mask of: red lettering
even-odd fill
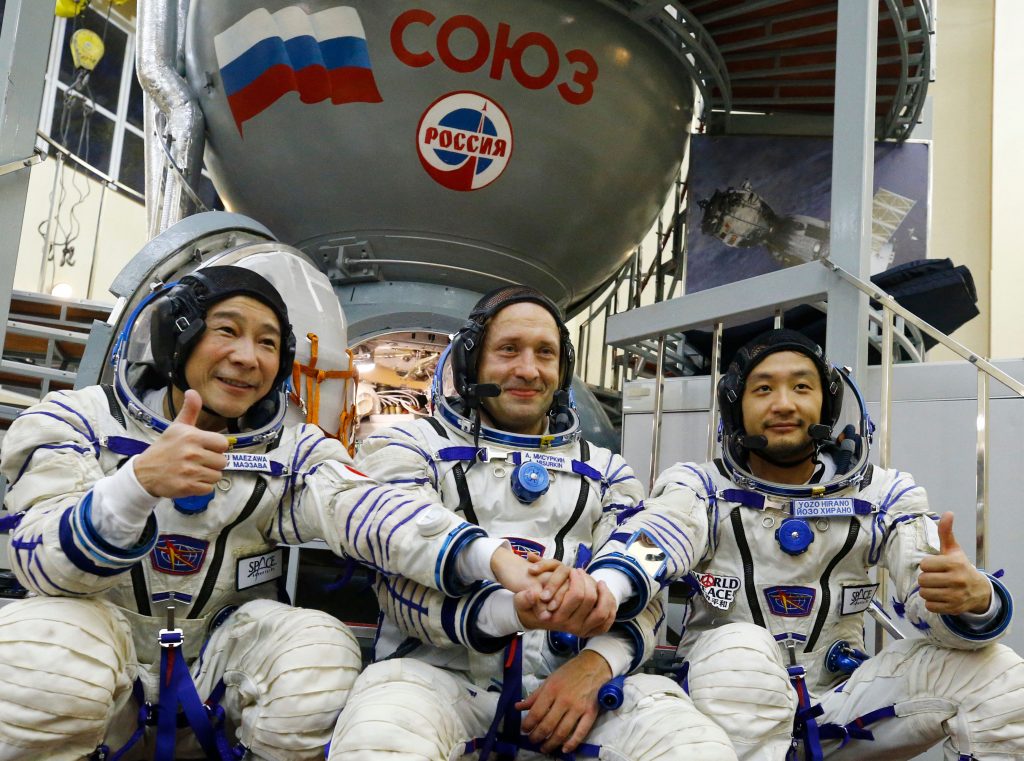
[[[392,48],[397,58],[408,66],[415,67],[424,67],[434,62],[434,56],[429,52],[414,53],[408,50],[404,42],[404,31],[413,24],[421,24],[430,27],[437,18],[431,13],[421,9],[411,9],[401,14],[395,21],[391,29],[390,38]]]
[[[569,83],[558,84],[558,91],[567,102],[573,105],[581,105],[587,102],[592,98],[594,90],[594,83],[598,75],[598,69],[596,61],[588,52],[580,49],[573,49],[566,54],[567,61],[572,64],[581,64],[585,67],[581,70],[574,70],[571,82],[579,85],[580,90],[574,90]]]
[[[460,152],[465,152],[466,144],[466,136],[462,133],[455,133],[453,145],[455,149]]]
[[[474,153],[478,152],[479,144],[479,136],[475,134],[469,137],[467,141],[467,147],[469,152]]]
[[[435,127],[428,127],[426,132],[425,139],[426,144],[428,145],[432,142],[438,138],[438,129]]]
[[[494,142],[494,150],[489,154],[497,157],[505,156],[506,150],[507,145],[505,140],[501,139],[496,139]]]
[[[491,151],[493,142],[493,138],[489,136],[484,136],[481,142],[480,149],[480,153],[483,155],[489,155]]]
[[[444,130],[440,135],[440,145],[444,148],[448,148],[452,146],[453,140],[452,132],[448,130]]]
[[[526,88],[535,90],[542,89],[550,85],[557,75],[559,67],[559,59],[557,49],[549,37],[539,32],[528,32],[520,37],[513,45],[516,55],[511,60],[511,69],[517,81]],[[524,52],[534,46],[541,48],[546,53],[548,60],[547,66],[542,74],[536,76],[528,74],[523,65]]]
[[[490,78],[497,80],[501,80],[504,72],[505,63],[511,61],[511,57],[514,52],[514,48],[509,47],[510,26],[501,21],[498,26],[498,30],[494,46],[494,55],[492,61],[490,72]]]
[[[448,68],[459,73],[469,73],[477,70],[486,62],[490,54],[490,40],[487,30],[479,20],[469,15],[456,15],[446,21],[441,27],[438,33],[437,44],[438,55]],[[465,29],[472,33],[476,40],[476,52],[467,59],[460,59],[453,54],[450,47],[450,36],[458,29]]]
[[[433,26],[437,19],[431,12],[415,8],[404,11],[395,19],[390,32],[392,49],[399,60],[411,67],[425,67],[440,59],[448,69],[458,73],[469,73],[481,69],[490,57],[489,77],[501,81],[508,67],[516,81],[525,88],[536,91],[551,86],[559,77],[560,70],[567,70],[570,76],[557,85],[558,94],[570,105],[583,105],[592,99],[598,74],[598,63],[588,51],[580,49],[569,50],[562,59],[554,41],[546,34],[535,31],[526,32],[513,41],[509,23],[499,22],[492,42],[488,29],[479,19],[467,14],[458,14],[447,19],[437,30],[435,51],[412,52],[406,43],[405,32],[413,25]],[[452,51],[452,37],[460,30],[465,30],[475,39],[475,47],[469,56],[460,58]],[[547,58],[543,70],[532,74],[523,64],[530,48],[539,48]],[[561,66],[563,60],[570,68]]]

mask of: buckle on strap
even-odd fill
[[[158,643],[161,648],[174,648],[181,647],[184,642],[184,634],[182,629],[175,627],[175,608],[173,605],[166,608],[167,624],[166,628],[160,629],[158,635]]]

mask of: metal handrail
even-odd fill
[[[883,356],[881,398],[883,421],[880,452],[887,460],[890,449],[890,430],[887,424],[891,402],[892,344],[891,314],[896,314],[975,366],[978,373],[976,466],[976,546],[975,563],[980,569],[987,566],[987,547],[986,538],[989,512],[988,421],[990,396],[989,379],[993,378],[1020,396],[1024,397],[1024,385],[972,351],[967,347],[915,315],[896,301],[894,297],[850,273],[827,259],[822,259],[822,263],[846,282],[880,303],[886,315],[883,325]]]

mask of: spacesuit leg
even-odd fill
[[[624,685],[623,705],[618,709],[601,714],[585,742],[601,746],[600,761],[668,761],[681,758],[709,761],[735,761],[737,756],[725,732],[714,722],[699,712],[679,685],[666,677],[640,674],[626,678]]]
[[[840,688],[820,697],[825,713],[818,721],[845,725],[877,709],[895,705],[896,716],[867,725],[875,740],[851,740],[842,748],[832,748],[836,742],[824,745],[828,759],[909,759],[944,740],[946,759],[965,757],[985,761],[1024,759],[1024,662],[1013,650],[997,643],[977,650],[956,650],[939,647],[922,640],[905,640],[892,643],[859,667]]]
[[[724,729],[736,750],[738,758],[744,761],[782,761],[790,747],[794,717],[797,706],[796,694],[787,674],[779,647],[767,630],[750,623],[733,623],[713,629],[701,635],[690,652],[685,654],[689,663],[688,680],[689,693],[699,711],[713,720]]]
[[[138,667],[129,624],[114,606],[101,600],[51,597],[39,597],[13,602],[0,609],[0,760],[67,761],[80,759],[94,751],[106,738],[108,727],[115,715],[136,713],[128,705],[132,699],[132,687]]]
[[[199,695],[206,697],[222,678],[227,688],[222,701],[229,722],[238,728],[237,739],[250,750],[255,758],[267,761],[319,760],[361,666],[360,648],[354,636],[344,624],[324,612],[293,607],[269,600],[256,600],[242,606],[212,634],[199,661],[192,668]]]
[[[331,741],[329,761],[376,761],[384,756],[390,761],[453,761],[463,756],[466,742],[485,734],[496,709],[498,693],[483,691],[466,680],[437,667],[407,658],[381,661],[367,667],[357,681]]]

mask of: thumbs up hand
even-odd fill
[[[228,450],[228,440],[224,435],[195,427],[202,409],[202,399],[197,391],[190,389],[185,392],[182,408],[173,422],[148,449],[134,458],[133,465],[136,478],[146,491],[156,497],[176,498],[208,494],[212,491],[227,463],[224,453]]]
[[[938,526],[940,549],[938,554],[925,556],[920,563],[918,581],[921,596],[927,610],[938,614],[957,615],[968,612],[975,613],[986,613],[991,602],[991,584],[985,576],[973,566],[955,538],[953,528],[954,516],[952,512],[945,512],[940,520]]]

